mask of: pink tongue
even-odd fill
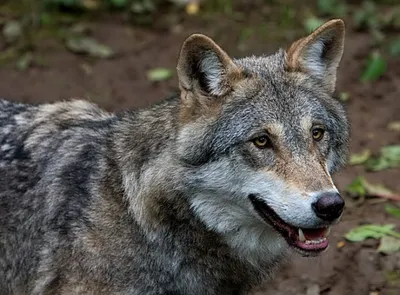
[[[306,239],[309,240],[316,240],[323,237],[326,230],[325,228],[321,228],[319,229],[302,229],[303,232]]]

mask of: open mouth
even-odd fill
[[[330,227],[312,228],[298,228],[291,225],[282,220],[274,211],[274,210],[254,195],[250,195],[249,197],[255,209],[261,217],[286,239],[289,245],[298,250],[301,254],[309,256],[311,255],[315,255],[325,250],[329,246],[328,238],[330,231]]]

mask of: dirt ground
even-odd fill
[[[87,22],[93,34],[99,41],[112,47],[119,54],[111,60],[97,60],[72,54],[52,38],[44,38],[38,45],[34,54],[42,61],[25,71],[16,71],[13,62],[0,67],[0,95],[9,99],[26,102],[46,102],[77,97],[84,97],[110,110],[145,106],[164,98],[177,89],[176,77],[156,84],[149,81],[145,75],[148,70],[155,67],[175,68],[180,45],[190,32],[202,32],[214,37],[231,55],[238,56],[253,54],[269,53],[281,46],[285,47],[302,33],[301,26],[283,25],[276,21],[279,7],[262,6],[246,8],[246,18],[219,16],[212,18],[189,17],[182,14],[175,14],[158,16],[152,28],[134,27],[121,16],[106,16],[98,22]],[[400,254],[383,255],[376,252],[377,242],[373,240],[355,244],[346,242],[342,248],[337,247],[337,242],[344,241],[343,236],[349,229],[362,223],[400,223],[385,212],[384,203],[373,199],[359,204],[344,192],[344,188],[357,176],[364,175],[373,183],[381,183],[400,193],[400,169],[391,169],[373,173],[365,171],[363,167],[347,167],[335,177],[336,183],[346,199],[347,207],[341,223],[333,229],[330,249],[319,258],[294,257],[259,294],[349,295],[400,294]],[[377,82],[361,83],[360,76],[365,59],[370,51],[372,40],[368,34],[355,31],[349,21],[344,56],[339,72],[338,90],[348,92],[351,97],[346,104],[352,125],[351,152],[361,152],[365,147],[377,152],[381,146],[400,143],[400,132],[387,130],[388,123],[400,120],[400,59],[390,58],[387,71]],[[4,46],[0,40],[0,50]]]

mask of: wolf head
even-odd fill
[[[237,251],[244,254],[254,254],[255,260],[283,253],[290,247],[306,255],[316,254],[327,248],[330,226],[339,220],[343,210],[344,202],[332,181],[331,174],[342,166],[346,161],[349,130],[346,114],[340,103],[332,98],[335,88],[337,69],[343,53],[344,37],[344,24],[342,20],[333,20],[324,24],[310,35],[295,42],[286,50],[281,50],[271,56],[249,57],[241,59],[231,59],[216,43],[206,36],[197,34],[191,36],[183,43],[177,67],[181,91],[181,97],[178,138],[176,148],[178,157],[185,167],[184,181],[190,196],[191,206],[200,219],[212,230],[220,232]]]

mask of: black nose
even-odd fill
[[[345,203],[342,197],[337,193],[325,193],[320,197],[319,197],[317,201],[312,204],[312,207],[317,216],[326,221],[332,221],[338,218],[342,214],[344,207]]]

